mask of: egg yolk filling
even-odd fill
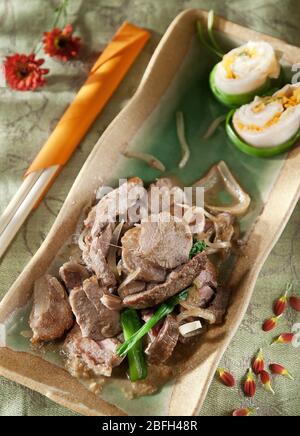
[[[300,86],[296,89],[292,91],[291,95],[281,94],[280,93],[275,96],[262,98],[258,103],[251,108],[251,110],[254,114],[258,114],[264,111],[267,105],[274,102],[280,103],[282,107],[282,111],[278,112],[269,120],[261,127],[254,124],[250,124],[246,125],[240,121],[237,124],[240,130],[247,130],[260,132],[270,127],[279,122],[281,117],[285,111],[300,104]]]

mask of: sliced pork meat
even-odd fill
[[[168,276],[166,281],[162,284],[158,284],[145,291],[125,297],[123,301],[124,306],[140,309],[151,307],[156,305],[164,301],[174,295],[190,286],[194,280],[200,273],[200,272],[206,268],[207,258],[204,253],[200,253],[176,271],[172,271]]]
[[[186,201],[186,197],[184,191],[180,188],[174,185],[171,179],[167,178],[161,178],[154,183],[149,186],[148,193],[149,215],[158,214],[162,212],[168,212],[172,214],[176,208],[177,204],[183,205]]]
[[[130,218],[134,215],[135,208],[139,208],[146,197],[146,190],[144,189],[142,180],[136,177],[129,180],[118,188],[105,195],[91,211],[84,224],[90,228],[91,228],[91,234],[92,238],[99,236],[108,223],[116,222],[118,216],[128,222],[134,221],[136,220]]]
[[[175,347],[178,341],[179,335],[179,330],[177,322],[173,316],[169,315],[166,318],[156,338],[150,343],[145,352],[148,356],[149,362],[153,364],[157,364],[165,362],[172,354]]]
[[[144,290],[145,290],[146,286],[146,283],[141,281],[133,281],[123,286],[122,285],[118,288],[118,292],[119,296],[123,299],[127,296],[130,295],[135,294]]]
[[[113,310],[109,309],[102,303],[101,299],[107,294],[110,296],[106,288],[102,288],[99,286],[97,278],[94,276],[84,281],[83,285],[83,289],[85,293],[88,298],[93,304],[97,311],[99,316],[99,327],[103,336],[106,337],[113,337],[121,331],[120,322],[120,317],[119,310]]]
[[[89,271],[82,265],[77,262],[73,261],[70,261],[66,263],[60,268],[59,273],[61,279],[64,283],[67,289],[70,291],[74,288],[79,287],[82,285],[83,281],[89,277],[90,275]]]
[[[113,337],[121,331],[119,315],[119,312],[115,310],[109,310],[106,306],[102,304],[101,299],[103,296],[103,291],[98,284],[97,278],[94,276],[84,281],[82,288],[76,288],[71,291],[69,300],[77,322],[80,327],[83,337],[85,337],[98,341],[108,337]]]
[[[119,297],[115,295],[109,294],[104,294],[101,298],[100,300],[102,304],[110,310],[113,311],[119,311],[123,308],[122,299]]]
[[[169,214],[167,213],[163,213],[149,217],[149,220],[141,223],[139,241],[139,253],[146,259],[155,265],[155,266],[167,269],[173,269],[187,262],[188,262],[191,249],[193,245],[193,238],[189,227],[183,220],[178,220]]]
[[[36,343],[58,339],[62,337],[64,333],[72,327],[74,322],[73,315],[68,300],[66,291],[56,278],[49,275],[45,275],[36,281],[34,286],[33,305],[29,320],[29,324],[33,332],[32,343]]]
[[[217,270],[213,263],[208,260],[205,268],[194,281],[194,287],[189,294],[187,301],[197,306],[202,307],[206,307],[213,299],[215,295],[216,289],[218,285],[217,278]]]
[[[68,358],[70,367],[75,367],[70,362],[78,360],[83,363],[85,367],[89,370],[96,376],[102,376],[110,377],[113,368],[119,365],[123,361],[115,353],[117,348],[120,343],[117,339],[113,338],[106,339],[97,342],[89,338],[82,337],[80,328],[76,325],[68,335],[64,344],[64,350]]]
[[[141,230],[140,227],[134,227],[126,232],[121,241],[122,243],[122,268],[124,272],[128,274],[138,272],[135,276],[135,280],[149,282],[155,282],[159,283],[164,281],[166,276],[166,271],[162,267],[153,265],[149,260],[148,257],[143,255],[140,251],[139,240],[140,242],[140,234]]]
[[[218,324],[222,324],[224,320],[224,317],[227,311],[229,303],[230,295],[230,290],[226,289],[222,287],[219,287],[216,292],[216,296],[212,303],[208,308],[209,311],[212,312],[216,319],[215,323]]]
[[[85,246],[82,253],[82,257],[84,262],[90,270],[94,272],[103,285],[108,287],[112,287],[116,285],[116,279],[114,273],[110,269],[106,258],[109,250],[110,244],[114,229],[115,225],[111,223],[106,225],[102,232],[99,236],[93,238],[87,235],[85,239]]]

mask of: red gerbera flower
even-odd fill
[[[63,29],[55,28],[49,32],[44,32],[44,36],[43,40],[44,48],[45,53],[52,57],[55,57],[63,61],[66,61],[70,59],[74,58],[78,55],[81,45],[79,37],[73,37],[73,28],[71,24],[67,24]]]
[[[4,68],[6,81],[9,86],[13,89],[21,91],[34,90],[44,85],[45,81],[44,75],[49,73],[48,69],[41,68],[41,66],[44,62],[44,59],[35,59],[35,54],[33,53],[29,55],[15,53],[14,55],[6,57],[4,64]]]

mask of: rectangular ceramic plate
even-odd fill
[[[51,231],[41,247],[7,294],[0,306],[0,337],[7,339],[0,351],[0,374],[36,390],[57,402],[82,414],[91,415],[118,415],[123,414],[140,415],[195,415],[199,413],[219,361],[241,322],[250,301],[257,277],[267,257],[283,230],[299,197],[300,177],[300,148],[295,148],[290,154],[274,159],[260,159],[244,155],[230,144],[221,127],[210,140],[204,140],[203,135],[214,118],[227,111],[211,97],[208,85],[208,75],[215,61],[200,44],[196,37],[195,26],[197,18],[206,22],[206,12],[198,10],[189,10],[177,17],[163,37],[150,62],[137,93],[101,137],[77,178]],[[165,163],[168,173],[175,174],[188,186],[201,177],[212,165],[224,159],[253,199],[251,211],[242,223],[243,230],[249,233],[249,240],[244,254],[238,260],[230,279],[233,293],[226,321],[222,326],[211,328],[201,339],[188,363],[189,370],[178,379],[170,383],[157,395],[128,401],[120,391],[117,384],[106,389],[101,398],[94,395],[64,370],[55,365],[29,353],[25,343],[16,343],[14,334],[15,322],[22,313],[17,311],[30,301],[34,281],[48,270],[56,268],[56,256],[75,231],[76,224],[84,207],[95,196],[95,191],[101,183],[114,184],[121,177],[139,176],[148,183],[160,175],[140,162],[127,160],[119,153],[127,147],[147,151],[154,154]],[[285,64],[292,64],[300,60],[300,49],[286,44],[281,41],[218,18],[216,24],[219,36],[223,44],[229,47],[251,40],[260,39],[266,40],[283,53]],[[192,157],[184,170],[179,171],[177,167],[180,157],[180,150],[176,134],[175,114],[176,110],[182,110],[185,116],[188,140],[191,146]]]

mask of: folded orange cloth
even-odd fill
[[[47,168],[56,165],[63,166],[69,159],[97,116],[104,107],[122,80],[144,46],[150,37],[150,33],[127,22],[125,22],[120,28],[110,43],[99,57],[89,74],[88,78],[79,91],[75,98],[61,119],[45,144],[27,171],[25,176],[33,172]]]

